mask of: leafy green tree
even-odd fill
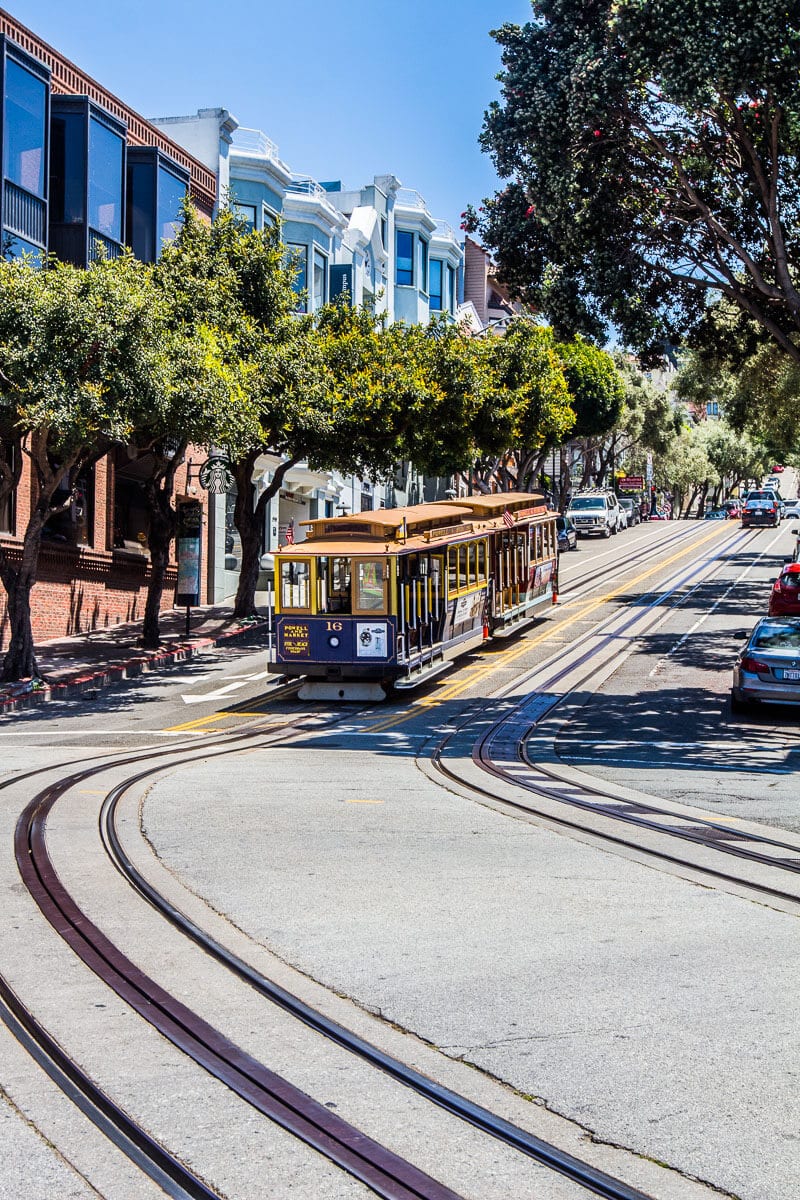
[[[202,221],[187,202],[179,235],[163,250],[155,278],[169,307],[171,331],[190,359],[186,369],[179,370],[154,425],[140,430],[141,445],[152,455],[153,471],[145,490],[150,512],[150,548],[153,555],[155,532],[161,588],[177,523],[174,493],[176,469],[190,445],[224,448],[230,457],[238,488],[235,511],[242,538],[244,557],[243,575],[249,570],[256,584],[260,542],[252,504],[252,467],[270,437],[278,443],[299,408],[300,384],[311,381],[311,366],[292,332],[291,314],[296,302],[277,231],[251,232],[226,208],[210,225]],[[145,644],[157,644],[160,596],[154,574],[145,617]],[[283,478],[279,470],[276,489]]]
[[[523,27],[507,24],[493,34],[503,48],[502,97],[486,114],[482,143],[509,184],[487,204],[484,217],[467,216],[494,250],[506,284],[547,315],[559,332],[582,331],[599,338],[611,322],[628,344],[651,356],[698,324],[710,297],[723,296],[744,313],[795,363],[800,363],[800,190],[797,183],[800,142],[800,8],[771,0],[604,0],[588,5],[577,0],[533,0],[533,20]]]
[[[150,284],[150,269],[126,256],[113,262],[98,262],[85,271],[55,262],[41,272],[21,263],[0,262],[0,501],[18,486],[23,454],[31,461],[36,492],[18,557],[0,546],[0,579],[7,594],[10,639],[0,674],[5,681],[38,676],[31,624],[30,595],[36,580],[41,542],[46,523],[71,505],[78,473],[131,436],[137,410],[146,409],[162,391],[169,366],[160,332],[160,310]],[[9,467],[14,447],[16,468]]]
[[[511,486],[524,490],[530,486],[542,456],[549,446],[560,443],[574,426],[575,414],[563,363],[551,329],[528,319],[518,319],[513,322],[504,336],[479,339],[475,344],[484,372],[483,404],[477,415],[475,440],[484,459],[482,483],[486,486],[489,477],[495,476],[504,490]]]
[[[705,423],[698,425],[687,419],[667,452],[655,461],[654,483],[659,490],[672,490],[676,509],[684,516],[688,516],[697,501],[697,515],[702,515],[709,488],[718,484],[720,480],[709,458],[706,437]]]

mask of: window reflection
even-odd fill
[[[441,260],[435,259],[430,259],[430,289],[429,293],[430,303],[430,310],[442,310],[442,272],[443,264]]]
[[[299,295],[297,312],[307,312],[307,304],[305,296],[307,286],[307,276],[308,248],[303,245],[287,243],[287,260],[296,272],[291,288]]]
[[[164,242],[174,240],[182,224],[182,205],[187,189],[186,184],[171,172],[163,167],[159,167],[158,174],[157,226],[158,241],[156,249],[159,256]]]
[[[355,608],[361,612],[385,612],[385,594],[383,574],[383,560],[358,561],[356,571],[356,595]]]
[[[89,177],[88,218],[90,227],[111,240],[122,242],[122,194],[123,142],[121,137],[92,117],[89,124]]]
[[[396,284],[401,285],[413,285],[414,279],[413,262],[414,234],[408,231],[396,230]]]
[[[280,568],[281,590],[281,610],[294,609],[308,609],[310,605],[310,563],[306,560],[281,561]]]
[[[47,89],[45,83],[12,59],[6,58],[3,136],[3,169],[7,180],[44,199],[45,171],[45,132]]]
[[[41,267],[44,253],[44,248],[5,230],[3,235],[2,250],[2,256],[6,261],[21,260],[24,256],[28,255],[28,266]]]
[[[254,231],[256,228],[256,205],[236,203],[232,206],[236,216],[245,223],[248,231]]]
[[[313,307],[314,312],[325,304],[326,296],[326,290],[327,260],[325,256],[316,250],[314,251],[313,276]]]

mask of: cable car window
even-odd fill
[[[332,557],[318,560],[319,582],[319,611],[331,613],[351,613],[351,578],[350,559],[346,557]]]
[[[383,559],[355,561],[355,569],[356,587],[354,609],[359,612],[386,612],[384,573],[384,563]]]
[[[280,567],[281,593],[281,607],[282,611],[293,609],[310,609],[310,562],[306,560],[281,561]]]
[[[458,585],[460,591],[467,587],[467,545],[462,545],[458,547]]]
[[[476,586],[477,582],[477,543],[473,543],[468,548],[468,579],[470,588]]]
[[[479,582],[485,582],[487,579],[487,570],[486,543],[482,541],[477,544],[477,573]]]
[[[448,594],[452,595],[456,593],[458,589],[457,554],[457,547],[450,547],[448,551]]]

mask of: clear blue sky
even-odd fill
[[[457,225],[466,202],[478,203],[497,185],[491,163],[476,145],[484,110],[498,91],[494,76],[500,68],[499,48],[488,32],[506,22],[523,23],[530,17],[530,0],[283,0],[249,4],[184,0],[2,0],[2,7],[145,117],[180,115],[205,107],[227,107],[242,125],[264,129],[292,170],[322,179],[341,178],[346,186],[361,186],[377,174],[390,172],[425,196],[433,215]]]

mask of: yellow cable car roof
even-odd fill
[[[436,543],[442,541],[457,542],[504,528],[503,514],[507,509],[515,519],[548,516],[548,510],[541,494],[512,492],[467,497],[393,509],[368,510],[357,514],[299,522],[309,531],[305,540],[279,547],[277,553],[286,557],[330,556],[334,557],[375,556],[442,550]]]

